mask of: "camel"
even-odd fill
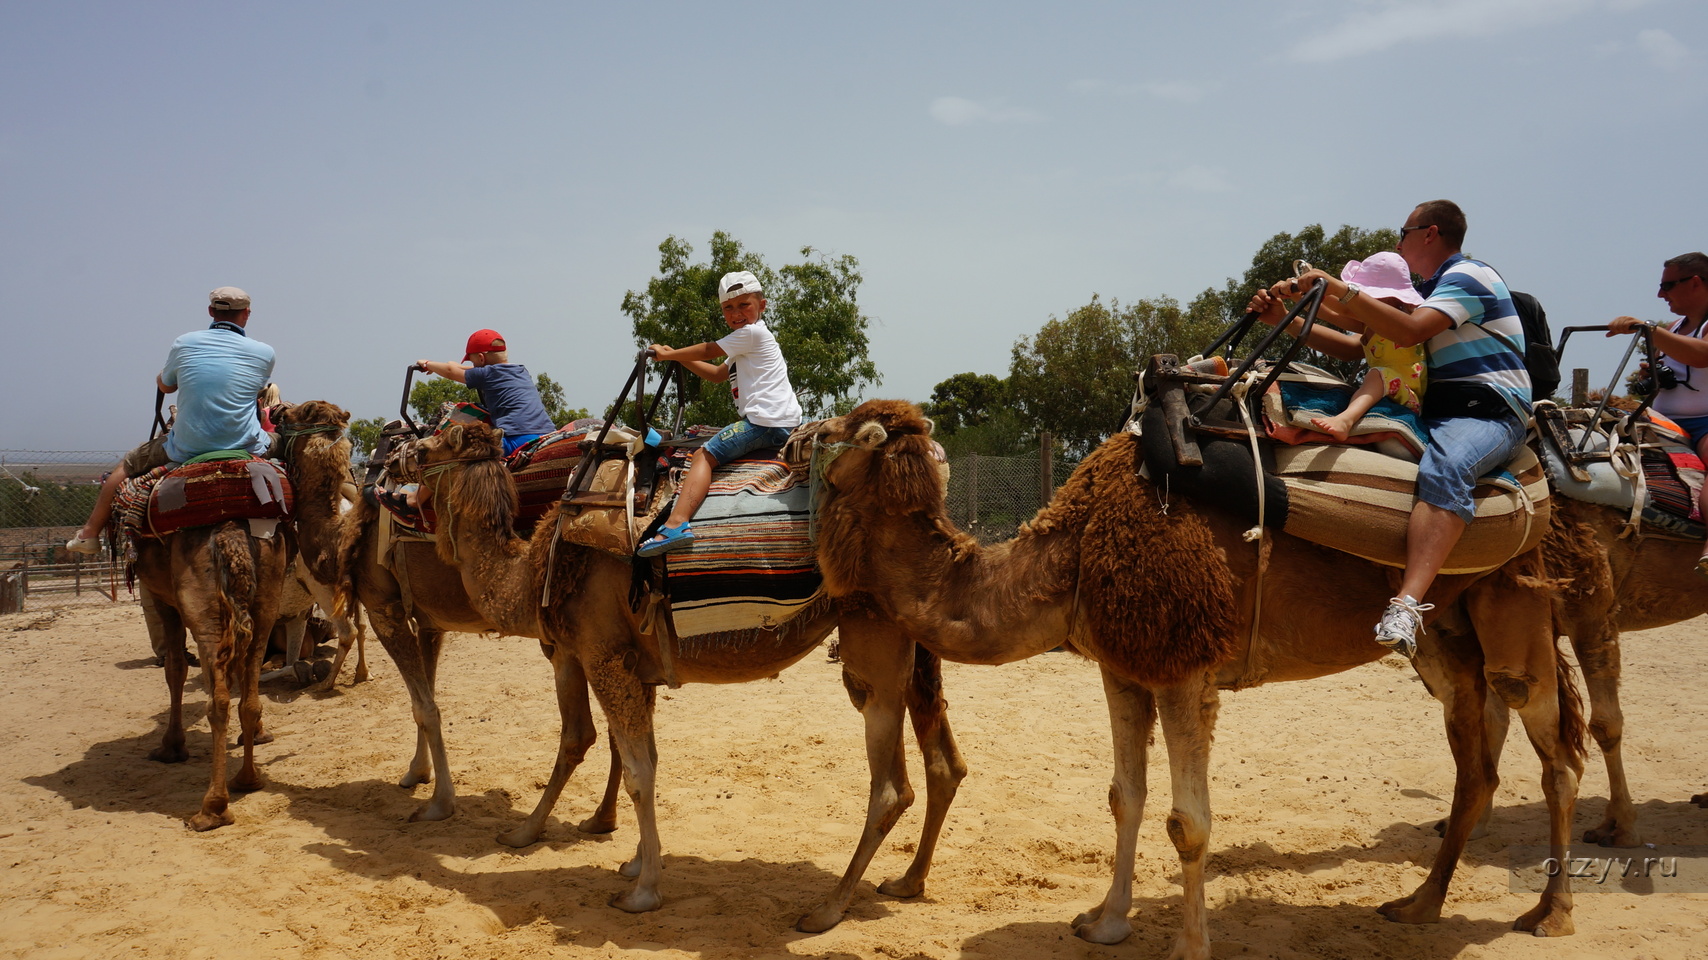
[[[520,847],[537,839],[562,787],[595,738],[586,692],[589,685],[600,702],[641,833],[635,857],[620,869],[635,885],[610,901],[621,910],[638,913],[660,907],[661,848],[654,805],[657,754],[653,731],[654,688],[660,683],[734,683],[769,678],[808,655],[834,628],[840,631],[841,657],[877,683],[848,687],[857,709],[908,711],[925,761],[928,805],[920,839],[908,871],[878,887],[886,896],[920,896],[947,810],[966,771],[948,725],[937,658],[911,644],[892,641],[890,626],[864,609],[823,602],[776,629],[682,638],[661,648],[657,634],[630,605],[633,561],[569,541],[558,541],[555,562],[546,563],[557,526],[549,513],[526,542],[511,532],[518,494],[500,458],[499,434],[482,424],[454,425],[419,446],[425,487],[430,485],[439,515],[438,561],[459,563],[465,584],[485,586],[468,594],[469,605],[509,631],[536,626],[528,619],[538,610],[543,649],[552,662],[563,728],[558,759],[539,805],[523,825],[499,840]],[[882,745],[891,763],[873,782],[872,811],[846,873],[829,898],[801,921],[801,929],[826,929],[841,918],[882,839],[913,801],[897,729],[895,743]],[[541,609],[542,585],[549,589],[550,603]],[[370,606],[377,627],[385,613]],[[423,642],[423,657],[437,655]]]
[[[296,584],[288,593],[299,598],[296,604],[281,611],[281,616],[305,615],[309,606],[318,605],[327,615],[340,643],[329,674],[318,689],[332,690],[353,644],[358,654],[352,683],[363,683],[368,677],[359,612],[353,608],[343,613],[335,612],[335,591],[331,585],[338,582],[338,547],[344,504],[353,496],[350,462],[350,441],[342,436],[351,415],[344,409],[324,401],[308,401],[294,405],[276,404],[271,409],[271,417],[278,428],[280,457],[286,463],[295,495],[294,524],[299,555],[294,566]],[[312,600],[305,605],[300,598],[304,593]]]
[[[1248,542],[1246,522],[1176,496],[1142,477],[1138,438],[1124,431],[1104,442],[1013,541],[986,548],[951,524],[929,455],[931,425],[914,405],[901,401],[871,401],[818,427],[820,566],[831,595],[899,625],[903,635],[958,663],[1001,664],[1041,653],[1061,643],[1100,664],[1117,757],[1109,799],[1117,830],[1113,881],[1104,900],[1072,923],[1079,937],[1106,945],[1127,938],[1137,831],[1143,810],[1149,733],[1159,717],[1168,750],[1173,801],[1166,828],[1181,862],[1184,897],[1182,924],[1171,957],[1210,957],[1204,887],[1210,823],[1207,766],[1220,689],[1327,675],[1375,660],[1387,652],[1370,641],[1371,622],[1391,594],[1396,572],[1271,530]],[[1497,780],[1484,735],[1484,690],[1493,689],[1523,720],[1542,763],[1552,854],[1564,857],[1583,752],[1582,708],[1548,626],[1549,591],[1540,550],[1532,550],[1488,575],[1441,577],[1427,599],[1438,606],[1415,666],[1443,707],[1457,776],[1448,829],[1429,875],[1415,892],[1378,908],[1390,921],[1436,922],[1466,838]],[[1569,881],[1558,875],[1515,926],[1542,936],[1573,933]],[[867,710],[869,759],[875,778],[891,768],[899,716],[892,711]]]
[[[1609,800],[1602,821],[1584,832],[1583,841],[1611,847],[1635,847],[1643,843],[1622,757],[1623,716],[1618,696],[1622,631],[1651,629],[1690,619],[1708,612],[1708,591],[1693,567],[1702,547],[1698,542],[1659,537],[1621,537],[1628,512],[1555,495],[1553,524],[1543,545],[1552,569],[1569,580],[1554,604],[1555,628],[1570,638],[1589,691],[1591,713],[1589,728],[1603,755],[1609,779]],[[1508,715],[1503,706],[1491,700],[1489,714],[1490,747],[1497,761],[1506,737]],[[1708,795],[1696,795],[1691,802],[1708,806]],[[1473,837],[1486,832],[1487,812]]]
[[[188,760],[182,714],[183,688],[188,669],[184,639],[186,628],[196,641],[209,698],[208,717],[212,735],[210,783],[199,810],[187,822],[198,833],[235,822],[229,809],[230,791],[249,792],[260,788],[262,780],[253,758],[256,745],[264,741],[259,690],[261,659],[277,610],[289,545],[286,533],[277,529],[265,538],[254,536],[245,521],[226,521],[215,525],[186,528],[159,538],[136,537],[135,573],[141,585],[155,648],[162,650],[170,703],[167,727],[160,746],[149,754],[149,759],[170,763]],[[226,777],[229,713],[233,690],[238,693],[243,762],[228,789]]]

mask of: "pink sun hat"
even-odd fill
[[[1411,284],[1409,268],[1399,253],[1383,250],[1362,261],[1348,261],[1340,275],[1343,281],[1358,283],[1368,295],[1378,298],[1393,298],[1412,306],[1421,305],[1425,299]]]

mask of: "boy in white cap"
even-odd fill
[[[742,419],[723,428],[696,452],[668,520],[656,535],[639,545],[635,553],[648,558],[694,542],[689,521],[706,496],[714,468],[756,449],[782,445],[802,419],[802,410],[788,377],[787,366],[774,336],[761,319],[766,303],[759,280],[749,271],[736,271],[724,275],[717,286],[721,309],[731,332],[720,340],[677,349],[660,344],[650,345],[656,359],[680,363],[698,376],[712,382],[732,381],[732,394]],[[709,362],[727,356],[727,364]]]
[[[100,550],[100,532],[111,516],[111,504],[122,482],[169,463],[181,463],[201,454],[224,450],[245,450],[259,457],[267,452],[273,438],[262,429],[257,402],[274,369],[275,355],[271,346],[249,337],[246,328],[251,306],[248,294],[236,287],[219,287],[209,294],[210,327],[184,334],[172,343],[165,365],[157,376],[157,388],[164,394],[181,393],[172,429],[129,452],[105,479],[89,519],[65,546],[71,551],[93,555]]]

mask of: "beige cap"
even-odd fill
[[[240,310],[250,308],[250,296],[240,288],[229,286],[222,286],[210,292],[210,306],[222,310]]]

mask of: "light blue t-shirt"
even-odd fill
[[[165,453],[179,463],[201,454],[220,450],[243,449],[259,456],[267,451],[271,441],[260,425],[256,402],[274,370],[275,354],[271,346],[250,338],[235,324],[217,322],[208,329],[188,332],[174,341],[159,379],[167,386],[176,386],[177,415],[165,444]]]

